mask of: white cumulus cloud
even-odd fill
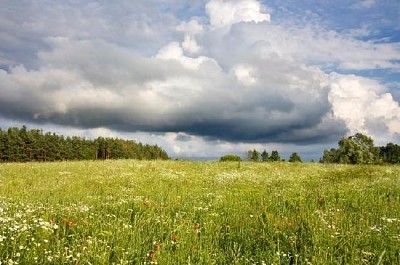
[[[209,17],[211,26],[217,28],[231,25],[235,23],[242,22],[257,22],[270,21],[270,15],[262,12],[260,2],[255,0],[212,0],[207,3],[206,7],[206,11]]]

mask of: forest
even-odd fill
[[[140,160],[169,159],[167,152],[156,145],[151,145],[139,143],[131,140],[127,140],[116,138],[109,138],[99,137],[93,140],[75,136],[70,137],[66,137],[49,132],[44,133],[43,130],[37,129],[28,130],[26,126],[22,126],[22,128],[13,127],[6,130],[0,130],[0,161],[5,162],[51,161],[80,160],[113,159],[138,159]]]

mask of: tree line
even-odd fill
[[[255,150],[249,150],[247,153],[247,159],[248,161],[259,162],[273,162],[284,161],[280,156],[278,151],[276,150],[272,151],[270,155],[265,149],[263,152],[260,152],[254,149]],[[221,162],[228,161],[240,161],[242,160],[239,156],[231,154],[227,154],[229,155],[222,156],[220,159]],[[294,152],[295,153],[292,153],[288,161],[291,162],[303,162],[301,158],[298,153]]]
[[[49,132],[44,133],[43,130],[37,129],[28,130],[26,126],[22,126],[22,128],[12,127],[5,130],[0,129],[0,161],[5,162],[51,161],[76,160],[113,159],[141,159],[145,160],[160,159],[169,159],[168,154],[161,148],[156,145],[151,145],[139,143],[131,140],[127,140],[116,138],[109,138],[99,137],[93,140],[75,136],[70,137],[66,137]]]
[[[333,148],[329,150],[325,150],[319,162],[324,163],[353,164],[395,164],[400,163],[400,146],[393,143],[387,143],[386,146],[375,146],[372,138],[366,135],[359,133],[348,137],[341,138],[338,143],[338,148]],[[274,150],[270,154],[265,150],[261,152],[254,149],[247,152],[247,160],[255,162],[263,162],[286,161],[281,158],[278,151]],[[220,158],[220,161],[241,161],[240,157],[236,155],[227,155]],[[293,152],[287,161],[291,162],[302,162],[302,159],[298,153]]]
[[[279,152],[277,150],[273,150],[270,155],[265,149],[263,152],[258,152],[258,151],[254,149],[255,150],[249,150],[247,153],[247,160],[257,162],[261,161],[262,162],[273,162],[284,161],[280,156]],[[290,155],[288,162],[303,162],[300,156],[297,152],[295,152]]]
[[[323,156],[320,160],[321,163],[330,163],[353,164],[383,164],[387,163],[392,164],[400,163],[400,146],[393,143],[387,143],[386,146],[375,146],[372,138],[366,135],[360,133],[354,134],[356,135],[341,138],[338,143],[338,148],[334,148],[324,151]]]

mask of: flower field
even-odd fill
[[[400,264],[400,166],[356,166],[286,163],[214,162],[158,161],[119,160],[45,163],[0,164],[0,264],[256,264]]]

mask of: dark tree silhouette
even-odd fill
[[[19,129],[15,127],[10,128],[6,131],[0,129],[0,161],[7,162],[47,161],[78,160],[109,159],[169,159],[167,153],[161,148],[157,146],[145,145],[129,140],[125,140],[117,138],[107,138],[99,137],[95,140],[91,140],[75,136],[65,138],[54,133],[47,132],[45,133],[41,130],[37,129],[27,130],[26,125]]]

